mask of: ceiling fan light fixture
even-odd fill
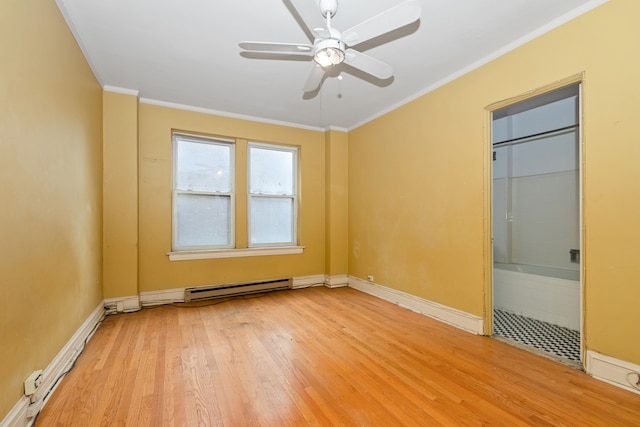
[[[314,55],[314,61],[319,65],[324,68],[340,64],[344,61],[345,57],[344,44],[340,40],[330,39],[326,39],[318,43]]]

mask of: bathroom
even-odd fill
[[[494,331],[497,335],[574,362],[581,360],[581,273],[580,265],[581,245],[581,181],[580,84],[574,84],[494,111],[492,116],[493,172],[492,192],[493,196],[493,285]]]

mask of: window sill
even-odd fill
[[[280,255],[301,254],[305,247],[303,246],[284,246],[282,247],[267,247],[253,248],[231,249],[204,250],[190,251],[185,251],[167,252],[170,261],[195,260],[206,259],[227,258]]]

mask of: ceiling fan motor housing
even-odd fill
[[[338,39],[329,38],[327,39],[322,39],[317,42],[316,47],[316,51],[320,51],[320,50],[332,48],[344,52],[345,50],[345,45],[342,41]]]

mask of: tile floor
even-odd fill
[[[494,310],[494,333],[502,337],[512,340],[516,342],[574,362],[580,362],[580,332],[573,330],[508,312],[500,310]]]

